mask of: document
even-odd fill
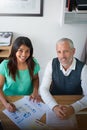
[[[7,115],[21,130],[29,130],[29,128],[33,128],[31,129],[34,130],[32,129],[36,130],[37,126],[38,126],[36,121],[34,120],[39,119],[46,113],[47,109],[48,111],[48,106],[41,102],[39,103],[34,102],[31,100],[29,100],[29,96],[24,96],[23,98],[15,102],[14,103],[17,109],[15,113],[14,111],[13,113],[8,111],[7,109],[3,110],[3,113]]]
[[[53,127],[56,127],[63,130],[68,129],[70,130],[71,129],[77,128],[77,123],[76,116],[74,115],[70,117],[70,118],[66,120],[62,120],[56,116],[56,115],[52,110],[48,110],[46,113],[46,124]]]

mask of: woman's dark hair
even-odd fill
[[[17,38],[16,38],[12,46],[11,52],[9,58],[8,66],[9,70],[9,76],[10,74],[15,81],[16,77],[16,74],[18,74],[17,70],[18,72],[17,62],[16,53],[20,47],[22,45],[26,45],[30,50],[30,55],[26,61],[26,62],[28,66],[29,72],[32,80],[33,78],[33,73],[35,62],[34,64],[33,55],[33,47],[30,39],[26,37],[22,36],[21,36]]]

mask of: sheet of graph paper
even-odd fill
[[[64,129],[65,130],[67,127],[67,129],[70,128],[77,128],[77,123],[76,116],[74,115],[70,118],[66,120],[62,120],[56,116],[56,115],[52,110],[48,110],[46,113],[46,123],[47,125],[55,127]]]
[[[26,130],[30,128],[31,124],[33,123],[35,119],[39,119],[45,114],[48,109],[47,105],[46,105],[43,103],[42,102],[38,103],[29,100],[29,96],[26,96],[22,98],[23,99],[18,100],[15,102],[13,103],[16,105],[17,111],[13,113],[9,112],[7,109],[3,110],[4,114],[5,114],[18,126],[21,130],[24,129],[22,130],[26,129]],[[35,125],[34,126],[35,128]]]

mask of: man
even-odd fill
[[[45,73],[43,78],[42,83],[40,87],[40,93],[43,100],[56,114],[56,115],[62,119],[66,119],[70,117],[72,114],[76,113],[81,110],[87,107],[87,71],[87,65],[86,65],[80,61],[76,58],[74,57],[75,51],[74,45],[72,40],[67,38],[63,38],[59,40],[56,45],[57,58],[55,58],[51,61],[48,64],[46,68]],[[80,94],[84,95],[83,98],[70,105],[64,105],[58,104],[55,100],[52,95],[78,95]],[[50,86],[52,82],[52,87],[50,91]]]

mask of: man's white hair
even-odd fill
[[[74,48],[74,45],[72,40],[68,38],[61,38],[61,39],[57,41],[56,45],[63,43],[61,42],[67,41],[69,43],[70,47],[70,48]]]

